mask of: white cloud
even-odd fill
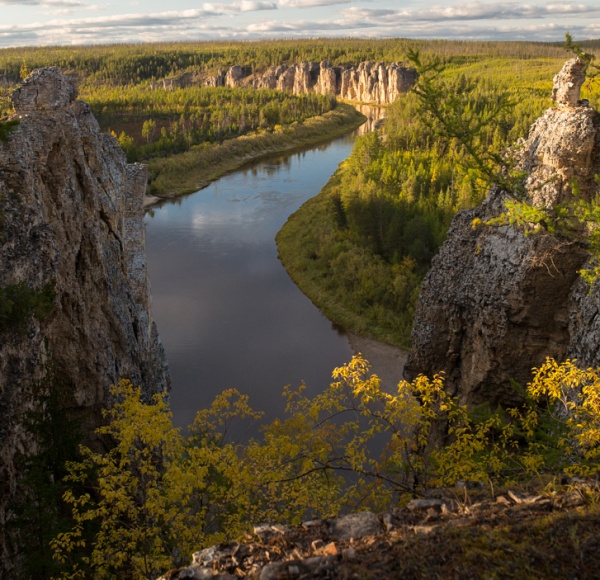
[[[4,46],[180,40],[237,39],[241,40],[279,37],[302,38],[321,36],[341,36],[435,38],[516,39],[561,41],[566,29],[570,30],[576,39],[599,37],[600,25],[596,16],[600,16],[600,2],[577,3],[569,2],[543,5],[541,0],[529,0],[527,4],[514,1],[508,3],[472,2],[454,3],[450,0],[443,6],[438,3],[428,6],[426,1],[402,3],[383,0],[355,2],[337,9],[336,4],[348,4],[348,0],[239,0],[200,4],[196,9],[143,13],[140,7],[128,13],[85,18],[70,18],[56,15],[56,9],[99,8],[76,0],[19,0],[18,4],[54,9],[54,16],[44,18],[38,9],[37,18],[10,25],[4,18],[0,23],[0,46]],[[17,5],[16,0],[0,0],[0,5]],[[270,11],[270,19],[262,18],[261,11]],[[177,0],[172,0],[172,6],[177,6]],[[322,7],[311,12],[310,7]],[[307,18],[297,18],[297,13]],[[294,8],[306,8],[300,12]]]
[[[203,3],[203,9],[216,13],[227,14],[235,14],[244,12],[248,12],[268,10],[277,10],[277,5],[273,2],[266,2],[251,0],[243,0],[230,4],[223,4]]]
[[[557,14],[568,15],[597,14],[600,10],[600,5],[592,6],[580,4],[541,5],[537,6],[529,4],[507,3],[490,4],[478,2],[474,2],[456,6],[436,6],[423,10],[411,10],[399,11],[400,14],[413,20],[430,20],[434,21],[453,20],[486,20],[509,19],[538,19]]]
[[[279,0],[278,4],[282,7],[289,8],[312,8],[317,7],[330,6],[342,4],[346,4],[350,3],[350,0]]]
[[[86,8],[91,7],[84,2],[76,0],[0,0],[0,5],[32,6],[38,6],[52,8]]]
[[[277,10],[277,5],[273,2],[261,2],[250,0],[242,0],[239,4],[240,11],[243,12],[253,11],[272,10]]]

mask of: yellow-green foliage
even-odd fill
[[[565,473],[572,475],[590,475],[598,473],[600,469],[600,369],[589,368],[581,369],[576,366],[575,361],[568,360],[562,364],[548,358],[544,365],[536,370],[533,380],[528,387],[528,393],[536,401],[547,400],[549,412],[557,427],[561,427],[562,436],[558,440],[558,445],[568,462],[564,469]]]
[[[428,445],[429,427],[441,419],[446,423],[447,444],[430,451],[432,481],[445,485],[461,480],[495,481],[544,472],[556,473],[562,472],[568,475],[593,475],[600,469],[600,369],[579,369],[571,359],[560,364],[549,357],[540,368],[533,369],[533,379],[525,389],[525,401],[520,408],[498,409],[492,412],[484,410],[468,410],[445,392],[441,378],[437,376],[431,381],[424,377],[417,378],[411,388],[422,402],[419,429],[425,426],[421,434],[418,430],[417,442],[422,446]]]
[[[308,517],[330,517],[347,508],[383,510],[406,493],[417,493],[426,486],[454,484],[458,479],[495,482],[547,472],[595,473],[600,466],[600,369],[579,370],[570,360],[560,365],[549,358],[526,388],[527,402],[519,409],[470,412],[445,392],[443,375],[401,382],[395,392],[387,392],[361,356],[334,371],[332,384],[312,400],[303,395],[304,387],[285,390],[288,417],[263,426],[262,437],[239,446],[227,440],[227,431],[232,421],[262,417],[249,406],[248,397],[233,390],[224,391],[209,408],[198,412],[187,439],[174,427],[164,395],[155,396],[151,405],[141,402],[140,390],[123,380],[112,391],[117,403],[107,414],[109,424],[98,431],[114,440],[114,447],[103,455],[84,448],[82,461],[68,465],[70,488],[63,497],[71,507],[74,525],[70,532],[59,534],[52,542],[55,558],[64,564],[64,578],[151,577],[161,570],[184,563],[194,550],[246,532],[250,524],[264,521],[297,523]],[[432,447],[430,437],[445,432],[446,446]]]
[[[389,62],[402,61],[408,46],[416,47],[423,52],[441,55],[446,59],[465,64],[492,58],[507,58],[525,60],[533,57],[548,58],[559,56],[564,50],[555,43],[452,41],[444,40],[409,40],[400,38],[376,39],[312,39],[305,40],[233,41],[178,43],[157,43],[55,47],[29,47],[7,48],[0,51],[0,74],[12,82],[18,82],[23,64],[30,69],[46,66],[60,66],[63,70],[76,71],[89,85],[100,84],[127,85],[165,77],[172,77],[187,71],[199,71],[216,73],[218,69],[233,65],[251,66],[253,71],[264,71],[268,66],[305,61],[329,60],[334,64],[358,63],[367,60]],[[591,50],[598,49],[597,42],[579,44]]]
[[[314,94],[292,95],[279,91],[247,88],[209,87],[195,86],[170,90],[151,90],[142,84],[122,87],[88,87],[80,96],[89,103],[103,130],[111,129],[116,134],[123,133],[132,140],[125,148],[129,161],[168,155],[188,150],[197,144],[218,142],[259,130],[272,130],[279,124],[287,126],[327,112],[335,107],[335,100],[328,96]]]

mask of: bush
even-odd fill
[[[285,390],[288,418],[265,425],[261,439],[239,445],[227,441],[227,428],[233,420],[261,418],[249,405],[247,397],[231,389],[220,395],[209,409],[198,412],[187,439],[173,426],[165,395],[156,395],[152,405],[141,402],[140,389],[123,380],[112,391],[117,403],[106,415],[110,423],[98,431],[113,438],[116,446],[104,455],[83,448],[83,461],[70,464],[67,480],[72,485],[63,498],[72,506],[73,528],[52,540],[55,558],[66,566],[64,577],[152,577],[160,571],[184,563],[193,551],[247,531],[253,521],[298,523],[305,518],[334,516],[343,509],[369,508],[381,511],[405,494],[418,493],[428,486],[453,484],[460,479],[495,483],[544,472],[593,473],[600,467],[600,369],[579,370],[570,360],[561,365],[550,359],[535,374],[527,389],[527,402],[519,409],[469,411],[445,392],[443,375],[401,382],[396,393],[385,392],[378,377],[369,373],[369,364],[359,356],[333,372],[334,382],[313,400],[303,394],[304,387]],[[449,438],[446,447],[432,449],[429,438],[443,425]],[[92,521],[100,527],[91,544],[84,537],[84,527]],[[71,558],[77,549],[89,549],[90,555],[77,564]]]

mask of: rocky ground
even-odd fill
[[[359,513],[324,521],[310,521],[296,527],[262,525],[253,527],[255,532],[238,541],[211,547],[195,553],[190,567],[169,571],[162,580],[195,579],[232,580],[241,576],[258,580],[428,578],[567,578],[590,579],[600,577],[600,493],[597,481],[571,480],[560,486],[550,485],[540,492],[539,485],[502,490],[492,495],[491,490],[478,487],[435,490],[427,497],[413,500],[404,507],[396,507],[386,514]]]

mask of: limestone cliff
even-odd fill
[[[32,381],[43,375],[45,361],[51,358],[72,386],[76,414],[85,417],[89,431],[101,421],[101,410],[107,402],[107,388],[123,376],[142,386],[146,395],[169,388],[170,381],[163,350],[151,315],[149,286],[146,268],[142,202],[146,185],[145,166],[127,164],[125,155],[111,136],[102,133],[87,104],[77,100],[75,83],[55,68],[35,70],[13,94],[13,104],[20,121],[5,144],[0,142],[0,287],[23,282],[35,289],[49,284],[55,291],[54,309],[42,323],[31,318],[25,333],[4,332],[0,337],[0,529],[4,528],[6,510],[17,483],[14,462],[16,453],[31,451],[32,444],[21,425],[23,413],[35,405],[30,390]]]
[[[196,84],[211,86],[246,87],[275,89],[295,94],[305,94],[311,92],[326,95],[337,96],[345,100],[374,104],[389,104],[395,101],[398,95],[409,91],[417,77],[416,70],[397,63],[388,64],[368,62],[363,62],[356,66],[332,66],[328,60],[320,63],[312,62],[302,62],[298,64],[272,66],[262,73],[252,73],[251,68],[237,65],[230,67],[225,71],[220,70],[216,76],[208,76],[197,73],[188,73],[178,78],[167,79],[153,84],[153,88],[169,89]]]
[[[495,187],[480,207],[458,213],[422,287],[412,333],[413,351],[406,368],[407,377],[445,371],[449,390],[458,395],[463,403],[474,404],[485,402],[508,404],[518,402],[519,396],[510,386],[511,378],[523,384],[529,381],[531,368],[541,364],[547,355],[560,359],[576,355],[582,365],[599,364],[600,358],[599,292],[590,294],[577,273],[587,257],[583,247],[549,235],[526,236],[514,226],[471,228],[475,217],[484,220],[501,215],[507,194]],[[600,173],[600,114],[579,99],[579,90],[584,80],[585,68],[579,59],[571,59],[555,78],[553,97],[557,103],[535,122],[518,153],[518,166],[528,174],[524,184],[528,199],[534,206],[550,208],[573,197],[572,184],[576,182],[584,199],[592,200],[599,192],[593,175]]]

